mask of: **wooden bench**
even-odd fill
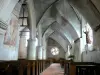
[[[49,59],[51,60],[32,60],[34,61],[26,60],[11,61],[5,62],[0,62],[0,75],[40,75],[40,73],[44,71],[50,64],[55,63],[60,63],[62,67],[64,70],[64,75],[86,75],[85,73],[92,75],[97,75],[98,72],[100,75],[99,71],[100,73],[99,69],[100,71],[100,65],[95,63],[87,62],[89,63],[83,62],[74,62],[67,60],[53,60]]]

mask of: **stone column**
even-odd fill
[[[35,11],[34,4],[33,0],[27,0],[28,12],[28,16],[29,20],[28,20],[30,32],[30,39],[28,41],[28,45],[27,56],[28,60],[36,60],[36,16]]]
[[[42,29],[40,24],[38,27],[38,45],[37,49],[38,53],[38,59],[41,60],[43,56],[41,55],[43,55],[42,44]]]
[[[75,51],[74,47],[75,49],[75,45],[74,41],[71,42],[72,48],[70,50],[70,54],[73,55],[74,55],[74,49]]]
[[[70,55],[70,46],[68,44],[67,48],[67,52],[65,54],[65,59],[68,60],[69,60],[68,56]]]
[[[20,37],[19,46],[19,59],[26,59],[27,55],[27,54],[26,41],[26,36],[25,35],[21,33]]]
[[[43,38],[43,58],[44,60],[47,59],[47,51],[46,53],[47,49],[47,42],[45,36]]]

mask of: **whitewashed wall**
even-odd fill
[[[4,44],[4,34],[3,34],[1,35],[0,36],[0,60],[17,60],[18,58],[18,48],[19,44],[18,46],[19,40],[18,42],[19,37],[17,35],[17,40],[16,38],[17,43],[15,47],[16,48],[9,47],[9,48],[4,46],[3,42]]]
[[[0,21],[1,21],[6,24],[7,24],[7,25],[8,27],[8,23],[7,23],[9,18],[12,16],[10,15],[14,15],[18,17],[17,18],[19,17],[17,15],[19,14],[21,6],[21,4],[16,3],[19,1],[17,0],[0,0],[0,5],[2,5],[2,7],[0,7]],[[18,59],[18,55],[19,43],[19,31],[17,34],[16,43],[15,47],[10,47],[9,45],[9,47],[4,45],[4,37],[6,30],[2,30],[0,27],[0,60],[17,60]],[[17,12],[15,9],[15,8],[18,10]],[[1,2],[2,1],[4,2]]]
[[[100,50],[96,51],[92,51],[90,52],[88,51],[89,52],[84,51],[82,55],[83,58],[82,59],[83,62],[93,62],[100,63]]]
[[[0,15],[0,19],[7,23],[10,16],[15,6],[18,1],[19,0],[3,0],[5,1],[0,0],[1,6],[3,2],[3,7],[1,8]],[[1,3],[1,1],[2,1],[2,2]]]

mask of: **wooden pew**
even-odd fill
[[[84,73],[88,73],[88,75],[90,74],[93,75],[97,75],[98,72],[100,75],[99,71],[100,73],[99,69],[100,71],[100,65],[95,63],[87,62],[89,63],[83,62],[74,62],[67,60],[55,60],[49,59],[47,60],[32,60],[34,61],[26,60],[11,61],[7,62],[0,62],[0,75],[40,75],[40,73],[44,71],[50,64],[55,63],[60,63],[62,67],[64,70],[64,75],[84,75]]]

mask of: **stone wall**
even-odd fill
[[[97,62],[98,63],[99,62],[100,64],[100,58],[99,60],[100,54],[100,30],[96,31],[98,32],[94,32],[93,37],[94,35],[93,39],[94,37],[93,42],[93,47],[92,51],[87,51],[89,52],[84,51],[82,54],[82,58],[83,62]]]

